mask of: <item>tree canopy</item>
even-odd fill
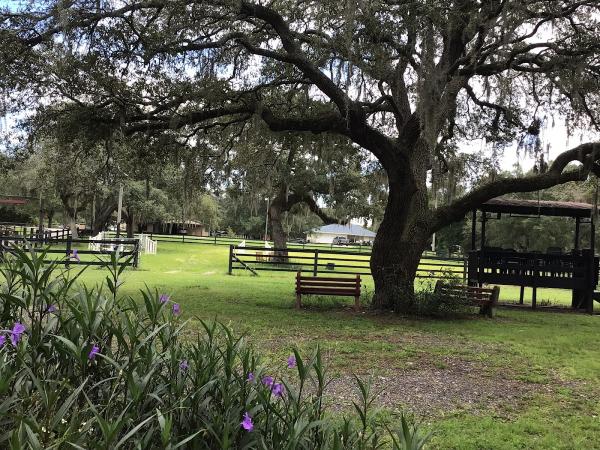
[[[37,107],[55,99],[68,100],[74,107],[86,110],[99,128],[106,127],[124,136],[137,135],[201,139],[205,132],[259,120],[275,132],[304,132],[340,136],[368,151],[385,169],[389,198],[373,250],[371,265],[376,287],[375,305],[382,307],[407,308],[412,304],[413,281],[419,257],[432,233],[461,218],[469,210],[488,199],[512,192],[529,192],[572,181],[583,181],[593,172],[598,174],[599,143],[589,142],[563,152],[549,165],[539,138],[542,116],[549,112],[574,126],[599,128],[600,58],[599,28],[600,6],[596,0],[522,1],[494,0],[379,0],[359,2],[278,0],[270,2],[239,0],[136,0],[124,3],[118,1],[59,0],[30,3],[20,11],[3,9],[0,27],[2,89],[14,108]],[[537,158],[537,172],[517,177],[482,173],[465,193],[436,208],[430,204],[427,185],[430,172],[448,173],[462,146],[475,139],[486,139],[493,154],[516,140]]]

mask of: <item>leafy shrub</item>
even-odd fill
[[[418,315],[437,317],[450,317],[469,312],[473,305],[465,298],[457,296],[449,297],[445,295],[435,292],[435,284],[430,283],[421,290],[416,293],[415,312]],[[458,285],[462,285],[462,280],[453,276],[452,272],[448,272],[443,274],[445,278],[443,278],[445,284]]]
[[[94,288],[76,285],[79,273],[64,271],[54,264],[43,264],[44,254],[15,249],[13,255],[7,255],[1,268],[0,306],[0,448],[70,448],[116,449],[177,448],[210,449],[218,448],[305,449],[370,449],[374,448],[421,449],[427,439],[402,416],[396,430],[388,423],[375,422],[370,413],[372,401],[369,385],[357,379],[360,392],[353,417],[338,418],[327,414],[323,396],[328,382],[319,351],[305,359],[297,350],[281,365],[280,376],[268,371],[244,338],[236,337],[229,328],[217,323],[199,322],[203,331],[195,336],[182,336],[185,325],[180,316],[181,308],[167,296],[145,290],[140,303],[119,295],[121,268],[115,256],[104,285]]]

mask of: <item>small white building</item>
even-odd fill
[[[354,224],[341,225],[337,224],[330,224],[310,231],[307,235],[307,240],[312,243],[324,243],[331,244],[335,237],[344,237],[354,242],[363,241],[368,241],[372,242],[377,234],[369,230],[358,225]]]

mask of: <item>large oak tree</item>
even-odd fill
[[[430,235],[488,199],[511,192],[531,191],[585,178],[597,168],[600,144],[590,142],[561,153],[547,169],[524,177],[492,177],[443,207],[431,208],[426,190],[429,171],[444,166],[460,143],[477,138],[506,145],[529,128],[535,134],[541,110],[550,110],[581,126],[598,126],[600,81],[599,5],[597,0],[379,0],[368,1],[294,0],[253,1],[239,0],[131,0],[127,1],[53,0],[19,13],[5,12],[0,31],[5,89],[58,97],[91,107],[101,120],[119,127],[123,133],[180,132],[190,134],[259,118],[272,130],[342,135],[377,158],[387,173],[389,198],[373,249],[371,264],[375,285],[374,306],[402,310],[412,307],[415,271]]]

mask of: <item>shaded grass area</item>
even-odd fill
[[[475,315],[451,320],[414,319],[368,312],[354,313],[351,309],[352,299],[313,298],[306,301],[307,307],[300,311],[293,309],[293,273],[262,273],[257,277],[244,273],[227,276],[227,247],[218,246],[159,243],[158,255],[142,255],[140,270],[126,270],[123,292],[134,296],[146,285],[168,294],[181,305],[185,315],[191,318],[216,319],[232,325],[237,332],[247,333],[253,343],[274,360],[286,358],[292,346],[297,345],[304,350],[320,345],[325,350],[332,375],[360,374],[402,379],[407,373],[424,374],[434,371],[449,380],[457,378],[456,367],[466,367],[472,383],[479,378],[499,387],[509,383],[523,387],[522,393],[492,405],[483,393],[472,403],[461,405],[461,398],[455,399],[449,407],[423,413],[419,405],[410,405],[436,433],[433,443],[434,448],[474,449],[479,448],[600,448],[600,407],[598,402],[600,375],[600,348],[597,343],[600,317],[575,314],[556,314],[526,311],[500,310],[492,321]],[[554,303],[570,303],[569,291],[538,290],[538,299],[550,299]],[[81,278],[85,283],[100,282],[107,272],[101,269],[89,268]],[[518,288],[501,287],[502,299],[518,299]],[[428,395],[443,396],[448,394],[442,388],[434,392],[423,391],[423,403]],[[372,279],[365,281],[365,301],[373,290]],[[411,390],[412,386],[394,386],[395,393],[402,398],[402,389]],[[393,406],[386,404],[383,412],[393,410]],[[413,402],[419,402],[419,397],[412,395]]]

